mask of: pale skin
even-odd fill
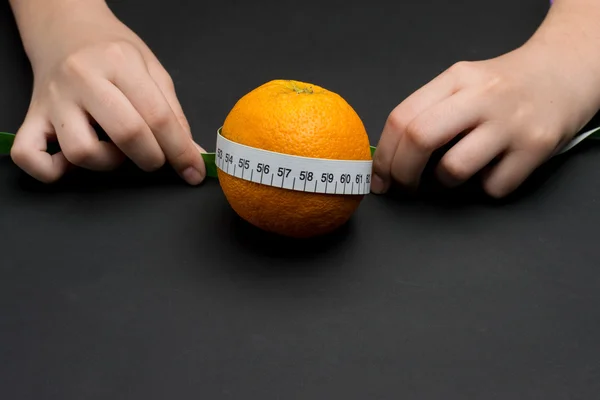
[[[144,171],[154,171],[168,162],[188,184],[197,185],[205,178],[205,166],[200,153],[205,151],[193,141],[190,128],[177,98],[171,77],[151,51],[138,36],[116,18],[103,0],[10,0],[26,51],[32,65],[34,76],[34,88],[30,107],[14,141],[11,156],[15,163],[34,178],[47,183],[58,181],[72,166],[101,171],[112,170],[120,165],[127,157]],[[47,139],[53,136],[57,138],[62,151],[52,156],[46,152]],[[114,143],[99,140],[91,121],[98,122]]]
[[[434,151],[457,138],[461,138],[443,156],[436,168],[437,178],[448,187],[457,186],[480,173],[484,190],[493,197],[504,197],[521,185],[529,175],[575,135],[600,108],[600,26],[596,22],[600,16],[600,0],[556,0],[546,19],[532,37],[518,49],[489,60],[457,63],[400,103],[389,115],[374,156],[372,192],[384,193],[394,184],[411,190],[417,188],[424,168]],[[128,157],[144,171],[154,171],[168,162],[188,184],[197,185],[205,179],[205,167],[200,153],[205,151],[194,142],[169,74],[139,37],[115,17],[103,0],[10,0],[26,51],[31,62],[35,78],[31,104],[10,153],[15,163],[34,178],[47,183],[58,181],[72,166],[102,171],[115,169]],[[47,139],[57,137],[62,151],[52,156],[46,152]],[[92,125],[93,120],[104,129],[114,143],[99,141]]]
[[[600,15],[600,0],[555,0],[546,19],[533,36],[520,48],[490,60],[457,63],[400,103],[388,117],[374,156],[373,193],[385,193],[394,182],[410,190],[418,187],[424,168],[433,152],[463,134],[465,135],[445,153],[436,167],[436,174],[441,183],[453,188],[480,173],[484,190],[491,196],[499,198],[510,194],[525,181],[527,177],[573,137],[594,115],[600,107],[600,26],[597,22]]]

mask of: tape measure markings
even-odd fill
[[[579,133],[566,145],[553,154],[552,157],[560,155],[569,151],[580,143],[587,139],[596,140],[600,140],[600,127],[595,128]],[[201,153],[205,164],[207,176],[217,178],[217,171],[219,168],[218,160],[216,158],[216,152]],[[14,142],[15,134],[7,132],[0,132],[0,156],[7,156],[9,155]],[[57,143],[49,143],[47,152],[53,154],[60,151],[60,145]],[[372,156],[376,148],[370,145],[371,154]],[[367,176],[365,173],[365,187],[368,183],[370,191],[370,182],[366,182]],[[271,175],[271,179],[270,186],[274,186],[273,175]],[[363,189],[363,193],[368,193],[367,188]],[[317,186],[315,186],[314,191],[316,192]],[[220,136],[220,127],[218,132]],[[327,192],[327,188],[323,191]],[[328,182],[326,181],[326,187]]]
[[[222,136],[220,128],[217,132],[216,155],[216,164],[219,169],[226,173],[250,182],[296,191],[329,194],[363,195],[370,193],[370,186],[372,166],[372,160],[342,160],[315,158],[283,154],[236,143]]]

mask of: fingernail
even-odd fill
[[[386,192],[387,190],[387,186],[385,182],[379,175],[375,174],[373,174],[371,182],[371,191],[376,194],[382,194]]]
[[[185,181],[192,185],[197,185],[199,184],[203,181],[204,177],[202,173],[193,167],[188,167],[182,172],[182,176]]]

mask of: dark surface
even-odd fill
[[[23,175],[6,157],[0,160],[0,233],[2,237],[0,268],[0,396],[4,399],[414,399],[597,399],[600,388],[600,256],[596,234],[600,223],[600,147],[585,144],[542,168],[513,199],[494,204],[470,188],[442,196],[429,192],[418,198],[368,196],[349,225],[321,244],[301,243],[284,252],[282,242],[249,228],[234,216],[214,179],[199,188],[190,188],[168,171],[148,176],[131,168],[110,175],[77,174],[47,188]],[[172,74],[196,138],[210,151],[214,148],[215,132],[238,97],[265,81],[280,77],[312,81],[342,94],[361,115],[375,144],[388,113],[399,101],[457,60],[493,57],[518,45],[531,34],[547,10],[546,1],[401,1],[392,9],[383,2],[279,2],[277,7],[265,2],[216,1],[200,7],[196,1],[113,1],[114,11],[147,41]],[[32,79],[7,4],[0,5],[0,130],[16,131],[26,111]]]

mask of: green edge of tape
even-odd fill
[[[10,154],[10,150],[12,147],[12,143],[13,145],[15,135],[10,133],[0,132],[0,155],[6,155]]]
[[[0,156],[5,155],[9,155],[15,138],[15,134],[4,132],[0,132]],[[207,176],[217,178],[217,168],[215,160],[215,152],[211,153],[201,153],[206,167]],[[599,127],[587,132],[588,136],[585,138],[600,139],[600,127]],[[371,155],[372,157],[377,147],[374,146],[370,146]]]
[[[9,155],[15,138],[15,134],[3,132],[0,132],[0,155]],[[212,177],[217,177],[217,168],[215,160],[215,152],[211,153],[202,153],[202,157],[204,161],[206,169],[207,176]],[[371,156],[374,154],[376,147],[374,146],[370,146]]]

